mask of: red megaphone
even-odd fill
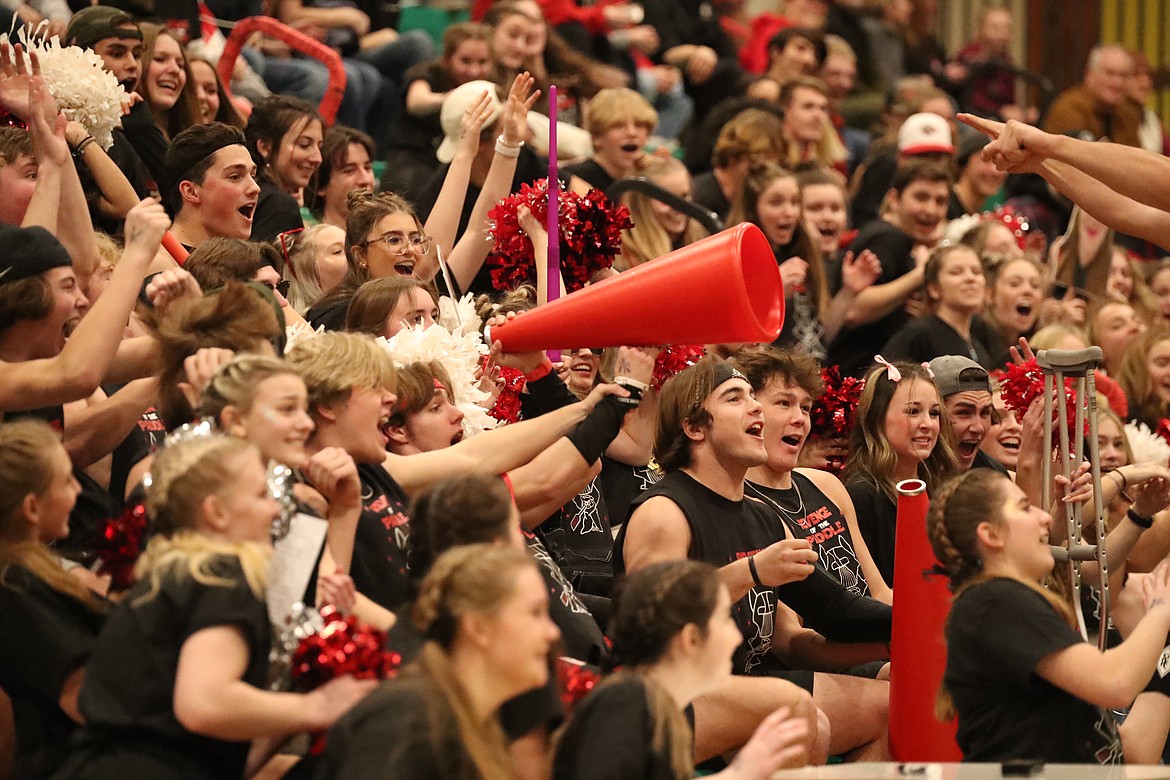
[[[487,342],[500,341],[505,352],[601,347],[754,342],[772,342],[780,332],[784,315],[783,289],[776,259],[765,236],[757,226],[745,222],[537,308],[485,333]]]
[[[892,621],[888,743],[893,760],[915,762],[957,762],[963,758],[956,741],[957,721],[941,722],[935,717],[935,703],[946,665],[945,626],[952,599],[944,577],[925,575],[936,562],[926,527],[929,500],[924,481],[913,479],[899,482],[895,550],[894,591],[897,595],[894,602]]]

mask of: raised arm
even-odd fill
[[[80,322],[60,354],[53,358],[5,364],[0,372],[0,410],[14,410],[69,402],[90,396],[104,379],[122,340],[125,325],[136,302],[145,269],[152,258],[170,221],[160,203],[154,199],[147,199],[134,208],[128,216],[126,228],[126,248],[102,295]]]
[[[440,251],[444,257],[450,258],[470,178],[472,167],[478,151],[481,130],[490,113],[492,101],[486,89],[477,102],[467,109],[461,121],[461,135],[441,188],[424,227],[426,233],[434,239],[435,245],[434,251],[420,260],[416,273],[421,279],[432,279],[439,270],[437,255]]]
[[[527,114],[541,91],[532,89],[535,80],[527,71],[516,75],[499,122],[500,131],[495,154],[480,193],[475,203],[465,232],[451,254],[451,270],[461,288],[465,289],[476,276],[493,244],[485,240],[481,232],[487,221],[487,214],[495,204],[510,193],[521,147],[528,133]]]

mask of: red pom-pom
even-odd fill
[[[402,660],[400,654],[385,649],[386,632],[358,622],[353,616],[341,616],[332,606],[321,609],[326,624],[320,631],[303,639],[293,653],[291,660],[291,673],[294,683],[302,689],[311,690],[337,677],[351,675],[359,679],[387,679],[396,676]]]
[[[839,366],[828,366],[823,369],[821,374],[824,390],[814,401],[810,413],[812,434],[827,437],[848,436],[853,427],[856,411],[864,385],[864,380],[852,377],[841,377]]]
[[[600,190],[592,189],[585,195],[559,189],[560,270],[566,291],[572,292],[582,288],[599,271],[612,267],[614,258],[621,250],[621,231],[633,226],[626,206],[612,204]],[[512,290],[523,284],[536,284],[536,273],[533,249],[529,237],[522,231],[517,218],[518,209],[525,205],[542,225],[548,221],[548,178],[529,184],[522,185],[520,191],[504,198],[488,214],[495,246],[488,258],[493,287],[498,290]]]
[[[148,521],[145,506],[140,503],[133,506],[127,507],[119,517],[108,520],[100,532],[95,546],[97,555],[101,562],[98,573],[111,576],[111,588],[115,590],[125,590],[135,583],[134,568],[143,548],[143,541]]]
[[[1170,419],[1162,418],[1159,422],[1155,431],[1155,435],[1159,436],[1168,443],[1170,443]]]
[[[524,376],[520,370],[512,367],[500,367],[503,386],[493,406],[488,412],[489,416],[506,424],[515,423],[520,419],[521,405],[521,392],[526,383]]]
[[[698,362],[704,355],[704,348],[700,345],[667,345],[661,349],[656,360],[652,378],[652,386],[657,389],[661,388],[667,380]]]
[[[1030,405],[1037,399],[1043,397],[1044,387],[1044,374],[1034,359],[1022,363],[1008,365],[1000,380],[1001,392],[1005,406],[1015,412],[1017,419],[1022,420]],[[1075,428],[1077,405],[1074,379],[1065,377],[1066,399],[1066,421],[1071,437]],[[1059,439],[1059,430],[1053,430],[1053,447]]]
[[[566,713],[571,713],[577,704],[594,689],[600,680],[599,674],[581,664],[568,659],[558,658],[556,662],[556,669],[558,688]]]

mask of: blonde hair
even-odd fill
[[[1170,340],[1170,328],[1165,325],[1158,325],[1137,336],[1130,342],[1125,352],[1117,379],[1130,403],[1131,417],[1136,411],[1136,419],[1156,429],[1159,420],[1167,415],[1167,406],[1154,391],[1153,384],[1149,371],[1148,355],[1159,342]]]
[[[233,406],[245,412],[251,409],[259,384],[272,377],[288,375],[300,377],[296,370],[283,361],[269,356],[245,354],[237,356],[220,367],[212,376],[204,389],[199,408],[199,416],[212,418],[218,423],[225,407]]]
[[[318,253],[316,245],[316,237],[329,223],[321,223],[307,228],[297,234],[286,237],[283,233],[278,239],[285,254],[283,278],[290,282],[287,299],[291,307],[303,315],[323,294],[318,266]]]
[[[355,389],[383,389],[394,391],[396,387],[396,375],[394,365],[388,353],[366,334],[330,331],[299,342],[286,354],[286,363],[305,380],[310,409],[332,406],[347,400]]]
[[[168,446],[157,455],[151,466],[151,482],[146,491],[145,506],[156,533],[139,559],[135,572],[140,581],[149,581],[150,589],[140,600],[146,600],[158,594],[163,577],[172,570],[182,568],[188,576],[203,585],[220,586],[231,584],[212,572],[214,560],[224,555],[237,558],[250,588],[259,599],[263,597],[271,548],[258,542],[229,542],[212,539],[198,530],[203,500],[237,483],[241,458],[260,458],[259,451],[254,445],[243,439],[216,434],[182,441]]]
[[[536,564],[529,555],[513,548],[494,544],[478,544],[452,548],[439,557],[421,583],[413,614],[415,622],[428,638],[418,662],[422,670],[428,674],[453,710],[462,741],[483,780],[506,780],[514,775],[499,722],[494,717],[485,725],[475,712],[468,695],[455,674],[449,653],[459,634],[462,619],[470,613],[493,614],[516,592],[518,572],[527,568],[535,570]]]
[[[10,569],[17,567],[23,568],[44,582],[55,591],[71,598],[98,612],[106,612],[106,606],[96,595],[63,569],[49,549],[39,541],[27,539],[28,522],[22,506],[28,495],[42,495],[49,487],[53,478],[52,454],[57,451],[64,451],[60,435],[45,422],[28,419],[0,425],[0,583],[6,584]]]
[[[600,136],[614,126],[630,120],[652,132],[658,125],[658,114],[650,103],[637,91],[624,87],[613,87],[600,90],[588,103],[588,117],[585,128],[593,136]]]
[[[622,231],[622,254],[615,259],[614,267],[620,272],[666,255],[674,249],[674,241],[655,216],[652,204],[653,199],[638,192],[629,192],[622,196],[622,201],[630,210],[633,227]],[[686,172],[685,165],[672,157],[660,157],[652,155],[643,157],[638,163],[636,175],[645,177],[653,182],[673,173]],[[689,219],[680,241],[680,246],[686,246],[706,236],[708,232],[693,219]]]

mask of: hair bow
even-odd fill
[[[901,381],[902,375],[898,368],[879,354],[874,357],[875,363],[880,365],[885,366],[887,379],[892,382],[897,383]],[[928,362],[921,362],[921,366],[929,378],[934,379],[935,375],[930,367]]]

